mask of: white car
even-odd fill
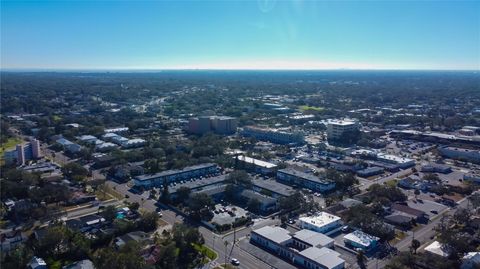
[[[232,264],[236,266],[240,265],[240,263],[238,259],[234,258],[232,258],[231,261]]]

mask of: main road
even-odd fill
[[[232,258],[236,258],[242,263],[237,268],[254,269],[270,269],[273,267],[238,247],[237,243],[239,240],[248,236],[253,228],[259,228],[268,225],[272,225],[279,224],[279,220],[265,219],[258,219],[253,226],[242,228],[235,232],[231,232],[225,235],[220,235],[215,233],[201,225],[196,225],[204,238],[207,246],[216,251],[218,255],[217,260],[211,264],[215,265],[224,263],[226,258],[228,264]],[[153,212],[158,211],[157,201],[148,198],[148,191],[141,194],[131,193],[127,184],[121,184],[111,181],[107,181],[106,184],[111,188],[123,195],[128,202],[138,202],[144,211]],[[181,215],[165,207],[161,208],[162,215],[162,219],[172,226],[176,223],[182,223],[186,220]],[[226,253],[225,251],[225,242],[228,242]]]

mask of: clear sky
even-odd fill
[[[269,0],[245,1],[29,1],[25,2],[1,0],[1,65],[2,69],[21,68],[62,69],[164,69],[193,68],[232,69],[335,69],[340,68],[365,69],[480,69],[480,1],[373,1],[275,1]]]

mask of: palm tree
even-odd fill
[[[228,242],[226,241],[224,241],[225,251],[225,268],[227,265],[227,250]]]

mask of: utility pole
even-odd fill
[[[215,239],[216,239],[215,235],[213,235],[212,242],[212,249],[215,253],[215,247],[214,249],[215,245]],[[212,266],[213,268],[213,262],[212,264],[213,261],[210,262],[212,263],[210,263]]]
[[[224,241],[225,251],[225,260],[224,258],[225,262],[225,268],[227,264],[227,250],[228,242],[226,241]]]

